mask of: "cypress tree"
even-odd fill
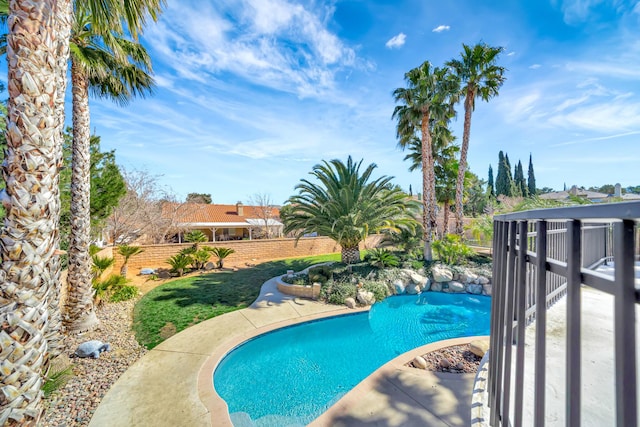
[[[494,196],[495,195],[494,184],[493,170],[491,164],[489,167],[488,176],[487,191],[490,196]]]
[[[499,153],[499,162],[498,171],[496,179],[495,188],[496,196],[502,195],[509,196],[509,197],[513,195],[512,189],[512,185],[513,179],[512,179],[508,156],[505,156],[501,150]]]
[[[529,165],[528,170],[528,186],[529,196],[533,197],[537,194],[535,178],[534,170],[532,162],[532,157],[530,153]]]
[[[522,164],[520,159],[516,167],[516,171],[514,179],[514,182],[517,188],[518,193],[524,197],[528,197],[528,190],[527,183],[525,179]]]

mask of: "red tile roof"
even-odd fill
[[[248,219],[258,219],[264,216],[261,212],[262,207],[242,205],[243,215],[238,215],[238,209],[236,205],[207,204],[185,203],[181,204],[177,203],[165,203],[163,206],[163,216],[174,216],[179,223],[233,223],[244,222]],[[279,209],[274,207],[270,218],[279,219]]]

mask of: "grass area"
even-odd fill
[[[249,268],[236,271],[224,271],[179,279],[160,286],[147,293],[135,306],[133,328],[139,343],[150,349],[156,346],[169,336],[207,319],[249,306],[258,296],[263,283],[270,278],[283,274],[288,270],[299,271],[311,265],[328,261],[340,261],[340,254],[325,255],[268,262]]]

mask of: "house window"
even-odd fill
[[[236,236],[236,229],[234,228],[230,228],[229,231],[229,235],[232,236]]]

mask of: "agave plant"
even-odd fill
[[[236,252],[232,249],[230,248],[218,247],[212,247],[211,251],[218,259],[218,268],[223,268],[223,260],[230,255]]]
[[[130,258],[143,252],[144,250],[138,246],[122,245],[118,247],[118,253],[125,258],[120,272],[121,276],[126,278],[127,274],[127,264]]]

